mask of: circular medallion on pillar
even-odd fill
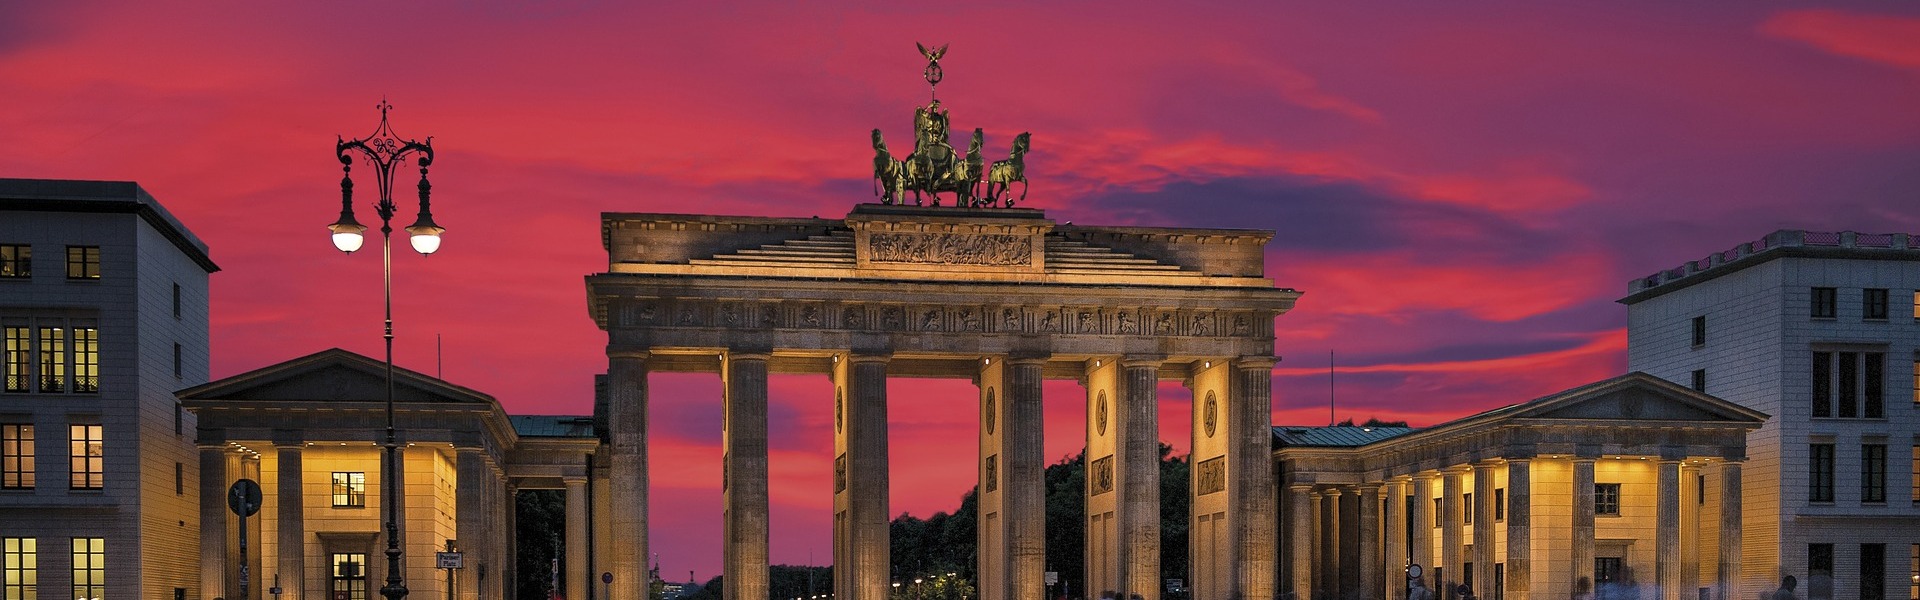
[[[1218,412],[1216,392],[1209,390],[1206,395],[1204,404],[1203,415],[1203,421],[1205,433],[1209,438],[1214,437],[1217,429]]]
[[[836,387],[835,394],[835,404],[834,408],[836,432],[844,432],[844,389],[840,387]]]
[[[1103,435],[1106,433],[1108,420],[1107,397],[1106,392],[1103,390],[1098,393],[1096,406],[1095,417],[1096,430],[1098,435]]]
[[[994,388],[989,387],[986,392],[985,405],[985,413],[983,417],[983,421],[987,434],[994,434],[997,410],[996,409],[996,396]]]

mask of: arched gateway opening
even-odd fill
[[[1191,581],[1194,597],[1272,597],[1276,572],[1276,523],[1269,422],[1274,317],[1290,309],[1299,293],[1264,278],[1266,231],[1058,225],[1036,209],[964,207],[862,204],[842,219],[615,213],[602,215],[609,270],[587,277],[591,311],[608,336],[609,487],[613,580],[642,582],[647,569],[646,375],[651,372],[715,372],[724,379],[724,579],[728,598],[765,597],[769,562],[767,377],[771,373],[821,374],[833,400],[834,447],[833,509],[836,598],[883,599],[890,589],[886,380],[896,377],[956,378],[976,381],[979,428],[980,591],[984,598],[1038,598],[1044,595],[1043,380],[1079,380],[1087,401],[1086,577],[1089,591],[1112,589],[1155,599],[1161,594],[1156,382],[1181,381],[1192,390]]]

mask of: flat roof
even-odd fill
[[[209,273],[221,270],[210,258],[207,245],[135,182],[41,179],[0,178],[0,209],[29,211],[137,214],[170,241],[183,253]]]
[[[1899,260],[1920,261],[1920,235],[1897,233],[1824,232],[1782,229],[1754,241],[1741,243],[1730,249],[1628,282],[1628,294],[1617,302],[1631,305],[1701,283],[1779,258],[1795,257],[1862,260]]]

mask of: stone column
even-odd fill
[[[857,353],[839,358],[835,364],[836,422],[836,482],[835,591],[846,600],[884,600],[891,589],[889,488],[886,385],[889,354]]]
[[[507,600],[517,600],[518,567],[517,504],[518,486],[506,481],[501,500],[503,517],[502,526],[505,542],[496,549],[495,555],[501,565],[500,598]],[[500,480],[506,479],[503,466]]]
[[[1236,359],[1229,394],[1232,413],[1228,420],[1233,446],[1227,470],[1232,480],[1230,491],[1238,512],[1230,511],[1230,523],[1234,529],[1235,584],[1239,598],[1272,598],[1276,590],[1274,579],[1278,565],[1274,549],[1279,540],[1276,489],[1273,477],[1271,400],[1272,394],[1272,370],[1277,359],[1270,356],[1249,356]]]
[[[1679,462],[1674,460],[1661,460],[1657,466],[1655,545],[1656,583],[1661,592],[1661,598],[1654,600],[1683,600],[1680,585],[1680,515]]]
[[[1505,600],[1528,600],[1531,587],[1531,537],[1530,458],[1513,458],[1508,460],[1507,504],[1506,519],[1507,530],[1506,547],[1507,551],[1505,573],[1506,593]]]
[[[1312,580],[1314,569],[1312,548],[1316,542],[1314,535],[1318,518],[1312,485],[1295,484],[1288,487],[1290,506],[1288,513],[1290,517],[1288,530],[1292,535],[1288,550],[1291,560],[1291,588],[1296,600],[1310,600],[1312,596]]]
[[[1719,557],[1716,582],[1719,600],[1736,600],[1741,595],[1739,587],[1741,575],[1742,555],[1742,463],[1737,460],[1727,460],[1721,464],[1721,511],[1719,527]]]
[[[1329,589],[1326,545],[1325,540],[1328,518],[1325,507],[1325,493],[1316,489],[1311,495],[1311,533],[1312,541],[1310,549],[1313,578],[1311,588],[1315,594],[1327,594]],[[1307,598],[1317,598],[1320,596],[1314,595]]]
[[[228,589],[227,565],[229,556],[228,540],[230,527],[228,519],[227,488],[230,482],[227,472],[227,459],[225,446],[212,445],[199,447],[200,460],[199,475],[200,540],[201,600],[237,597],[237,590]]]
[[[1680,542],[1681,560],[1680,587],[1684,597],[1691,598],[1697,597],[1695,591],[1700,587],[1699,542],[1701,534],[1700,512],[1703,489],[1697,485],[1700,481],[1700,469],[1698,464],[1687,464],[1683,462],[1680,467]]]
[[[458,447],[455,462],[456,475],[455,490],[455,536],[459,551],[475,562],[456,572],[458,595],[459,600],[480,600],[484,597],[479,576],[482,567],[480,563],[487,554],[491,540],[486,533],[494,512],[487,497],[491,484],[491,468],[484,452],[480,447]]]
[[[565,552],[562,590],[568,600],[588,600],[587,589],[591,584],[587,581],[591,571],[588,564],[588,514],[587,481],[585,477],[564,478],[566,526],[564,534]]]
[[[1573,459],[1571,556],[1575,594],[1595,592],[1594,572],[1595,550],[1595,459],[1590,457],[1577,457]],[[1586,588],[1581,590],[1583,580]]]
[[[1324,527],[1326,548],[1324,567],[1327,573],[1327,591],[1331,599],[1340,600],[1346,598],[1344,571],[1351,566],[1343,564],[1342,539],[1343,530],[1346,526],[1342,508],[1344,492],[1341,488],[1335,487],[1328,490],[1326,494],[1327,513],[1328,517]]]
[[[1005,359],[1003,409],[1005,424],[1001,434],[1000,468],[1004,479],[1002,517],[1006,524],[1005,563],[1007,578],[1007,598],[1040,598],[1046,594],[1046,502],[1043,395],[1043,369],[1046,359],[1041,356],[1012,356]]]
[[[302,600],[304,589],[305,542],[303,473],[302,468],[302,442],[294,440],[276,444],[277,456],[276,524],[277,528],[277,571],[283,591],[278,600]],[[262,581],[273,582],[273,576],[268,574]]]
[[[1423,570],[1422,578],[1428,590],[1438,590],[1433,575],[1434,568],[1439,565],[1434,550],[1433,531],[1435,527],[1432,494],[1433,475],[1421,472],[1412,478],[1414,500],[1411,512],[1413,519],[1413,539],[1412,562],[1421,566]]]
[[[723,417],[723,493],[724,501],[723,596],[727,598],[764,598],[768,596],[769,560],[769,526],[767,376],[768,353],[733,350],[725,355],[722,364],[722,375],[725,394]]]
[[[1358,569],[1360,576],[1360,592],[1356,596],[1362,600],[1375,600],[1381,597],[1387,568],[1381,557],[1381,521],[1380,506],[1381,486],[1377,482],[1360,485],[1358,499],[1358,534],[1359,546]]]
[[[607,384],[610,448],[609,480],[612,552],[610,563],[613,582],[606,589],[608,598],[601,600],[645,600],[648,590],[647,568],[648,544],[647,365],[647,352],[609,348]]]
[[[1436,598],[1443,600],[1452,600],[1456,597],[1451,588],[1463,579],[1463,511],[1461,505],[1463,490],[1462,474],[1468,470],[1465,466],[1456,466],[1443,471],[1442,503],[1443,513],[1438,516],[1441,524],[1441,552],[1440,563],[1447,581],[1437,582],[1441,587],[1435,588]]]
[[[1405,479],[1395,479],[1388,482],[1381,503],[1385,508],[1385,546],[1382,577],[1384,589],[1377,592],[1389,600],[1406,600],[1405,572],[1409,549],[1407,541],[1408,529],[1405,508],[1408,484]]]
[[[1138,594],[1145,600],[1157,600],[1162,591],[1160,579],[1160,556],[1159,447],[1157,425],[1157,388],[1160,357],[1130,357],[1120,360],[1119,459],[1117,467],[1119,476],[1117,488],[1121,529],[1120,560],[1120,578],[1125,594]]]
[[[1116,415],[1124,404],[1119,393],[1119,367],[1110,359],[1087,360],[1083,382],[1086,392],[1086,427],[1085,464],[1087,475],[1084,494],[1085,588],[1088,597],[1119,590],[1123,584],[1120,577],[1119,481],[1122,475],[1116,463],[1124,460],[1119,444],[1119,419]]]
[[[1493,575],[1496,558],[1496,529],[1494,516],[1495,496],[1494,464],[1482,462],[1473,465],[1474,485],[1474,502],[1462,508],[1474,512],[1473,592],[1480,597],[1493,597]]]

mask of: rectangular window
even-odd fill
[[[1912,504],[1916,505],[1920,505],[1920,445],[1915,445],[1912,447],[1911,460],[1912,464],[1910,469],[1912,484],[1912,491],[1910,495]],[[1914,600],[1920,600],[1920,596],[1915,596]]]
[[[1706,369],[1696,369],[1691,372],[1691,387],[1694,391],[1705,392],[1706,388]]]
[[[33,389],[31,370],[31,351],[30,328],[23,326],[6,325],[4,329],[5,357],[5,391],[17,393],[29,392]],[[1916,390],[1916,402],[1920,402],[1920,390]],[[1920,385],[1920,376],[1916,376],[1916,383]],[[1916,359],[1916,364],[1920,366],[1920,359]]]
[[[332,477],[332,503],[334,507],[365,507],[365,472],[333,472]]]
[[[1832,403],[1832,366],[1833,354],[1829,352],[1812,352],[1812,364],[1811,381],[1813,390],[1812,405],[1812,416],[1819,418],[1832,417]],[[1916,397],[1920,399],[1920,392],[1916,392]],[[1920,363],[1920,359],[1915,362]]]
[[[1442,528],[1445,517],[1444,498],[1433,498],[1433,518],[1432,522],[1434,528]]]
[[[104,538],[72,538],[72,549],[73,599],[78,600],[102,600],[106,583],[105,579],[106,565],[104,558]]]
[[[1463,525],[1471,525],[1477,510],[1477,505],[1475,501],[1474,493],[1465,493],[1462,497],[1462,502],[1465,509],[1463,515]]]
[[[365,568],[366,557],[365,553],[335,553],[330,555],[329,560],[331,567],[329,574],[330,598],[350,600],[367,600],[367,576]]]
[[[1913,294],[1913,311],[1915,321],[1920,321],[1920,290],[1916,290]],[[1920,600],[1920,594],[1916,594],[1913,600]],[[1920,582],[1920,580],[1915,581]]]
[[[1889,311],[1889,290],[1869,288],[1863,290],[1862,300],[1863,320],[1887,320]]]
[[[36,482],[35,445],[34,427],[29,424],[2,424],[0,428],[0,489],[17,490],[34,489]]]
[[[101,278],[100,267],[100,248],[96,246],[67,246],[67,279],[97,279]]]
[[[182,405],[176,402],[173,413],[173,429],[176,436],[183,435],[184,410]]]
[[[1491,596],[1492,600],[1503,600],[1504,596],[1505,578],[1504,563],[1495,563],[1493,573],[1493,583],[1491,591]]]
[[[1836,288],[1826,287],[1814,287],[1811,296],[1811,317],[1821,319],[1831,319],[1836,317],[1837,297]]]
[[[181,379],[183,375],[182,362],[182,345],[176,342],[173,346],[173,373],[176,379]]]
[[[1886,502],[1887,446],[1879,444],[1861,445],[1862,456],[1861,479],[1861,502],[1866,503],[1882,503]]]
[[[1911,548],[1910,569],[1910,598],[1916,600],[1920,600],[1920,544],[1913,544]]]
[[[39,391],[43,393],[59,393],[65,391],[67,380],[65,354],[65,329],[56,327],[41,327],[38,331],[39,342],[38,346],[38,367]]]
[[[1830,544],[1808,544],[1808,573],[1807,592],[1809,600],[1830,600],[1832,596],[1832,579],[1834,564],[1834,546]]]
[[[1612,583],[1620,581],[1624,573],[1624,559],[1620,557],[1595,557],[1594,581],[1596,584],[1605,583]]]
[[[1913,363],[1913,375],[1912,398],[1915,405],[1920,407],[1920,353],[1916,353],[1916,357]],[[1916,598],[1912,600],[1920,600],[1920,598]]]
[[[1691,319],[1691,338],[1692,346],[1696,347],[1703,346],[1706,342],[1706,316],[1696,316]]]
[[[176,496],[184,496],[184,464],[176,461],[174,473],[174,484]]]
[[[177,282],[172,285],[172,309],[173,317],[177,320],[181,318],[181,287]]]
[[[1862,394],[1862,417],[1870,419],[1884,418],[1885,362],[1885,353],[1866,353],[1862,355],[1864,359]]]
[[[95,393],[99,391],[99,333],[96,327],[73,327],[73,391],[77,393]]]
[[[1858,416],[1858,403],[1857,398],[1859,386],[1858,377],[1860,358],[1860,354],[1855,352],[1843,352],[1838,354],[1839,364],[1837,372],[1838,393],[1837,397],[1838,411],[1838,416],[1842,418],[1854,418]]]
[[[1620,496],[1621,484],[1615,483],[1600,483],[1595,485],[1595,515],[1620,516]]]
[[[1697,493],[1696,497],[1697,505],[1705,505],[1705,501],[1707,492],[1706,475],[1697,475]]]
[[[0,278],[31,278],[31,249],[29,245],[0,244]],[[1920,309],[1916,309],[1916,316],[1920,319]]]
[[[1835,458],[1833,444],[1810,444],[1809,501],[1829,503],[1834,502],[1834,480]]]
[[[0,540],[0,568],[4,571],[3,580],[0,590],[6,600],[37,600],[37,538],[7,537]]]
[[[1861,544],[1860,549],[1860,600],[1885,600],[1885,544]]]
[[[78,490],[95,490],[103,488],[104,470],[104,444],[101,425],[70,425],[71,463],[71,488]]]
[[[1506,517],[1506,494],[1504,488],[1496,488],[1494,491],[1494,517],[1496,521],[1504,521]]]

